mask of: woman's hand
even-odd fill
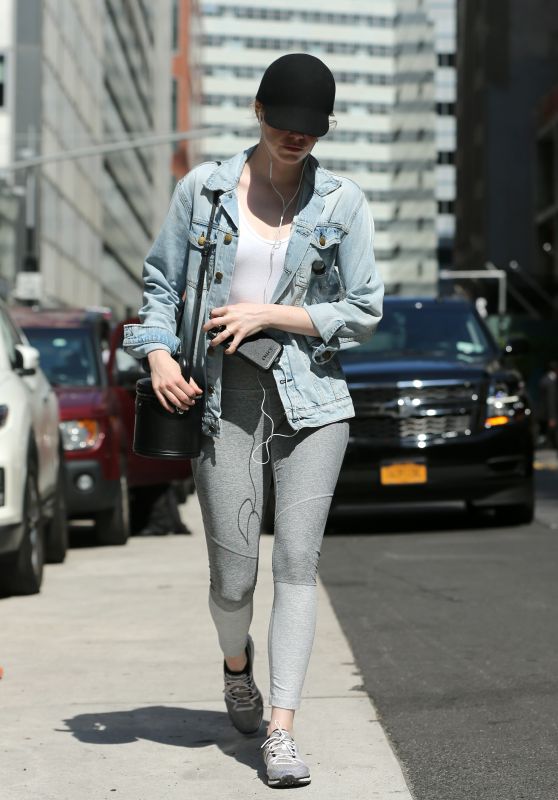
[[[153,388],[160,403],[168,411],[174,413],[176,407],[186,411],[195,403],[195,399],[203,393],[192,377],[188,384],[183,377],[178,363],[164,348],[149,352],[147,356],[150,368]]]
[[[204,324],[203,330],[207,332],[220,326],[225,326],[225,330],[218,334],[210,341],[210,346],[216,347],[233,336],[226,350],[226,354],[233,354],[243,339],[262,330],[269,325],[268,315],[270,306],[266,304],[249,303],[245,302],[212,309],[208,322]]]

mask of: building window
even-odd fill
[[[4,54],[0,54],[0,108],[5,107],[6,87],[6,73],[5,58]]]
[[[179,6],[180,0],[173,0],[172,7],[172,47],[173,51],[177,51],[179,48]]]
[[[456,67],[456,54],[453,52],[449,52],[447,53],[438,53],[437,60],[438,66],[443,67]]]
[[[455,151],[440,151],[437,155],[437,164],[451,165],[455,164]]]
[[[456,110],[456,104],[449,102],[440,102],[436,104],[436,110],[438,115],[443,116],[455,116]]]
[[[443,214],[455,214],[455,201],[438,201],[437,205],[438,209],[438,213]]]
[[[172,80],[172,94],[171,103],[172,125],[172,130],[177,132],[178,128],[178,83],[177,79],[173,77]]]

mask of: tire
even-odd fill
[[[42,584],[45,555],[45,538],[44,523],[37,479],[37,469],[35,463],[29,463],[24,491],[22,524],[23,530],[23,538],[17,555],[3,566],[1,581],[2,592],[15,595],[29,595],[38,593]]]
[[[534,502],[529,503],[498,507],[494,508],[496,519],[499,524],[516,525],[526,525],[532,523],[534,518]]]
[[[527,525],[533,522],[535,506],[534,500],[523,504],[514,504],[503,506],[486,507],[482,506],[477,506],[472,503],[467,503],[467,508],[468,512],[479,525],[486,519],[487,512],[493,512],[493,520],[498,525],[506,525],[510,526],[519,525]]]
[[[120,478],[116,501],[113,507],[99,512],[95,516],[96,538],[99,544],[108,545],[124,545],[128,540],[130,533],[130,503],[127,477],[124,465],[121,464]]]
[[[67,514],[64,458],[63,454],[59,454],[61,459],[57,479],[56,491],[53,515],[47,524],[46,547],[46,559],[47,563],[63,563],[65,559],[68,547],[69,534]]]

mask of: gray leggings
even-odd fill
[[[274,585],[274,598],[269,627],[268,646],[270,677],[270,706],[298,709],[314,637],[316,618],[316,578],[324,528],[348,439],[348,423],[343,421],[316,428],[307,428],[295,433],[286,420],[273,375],[259,371],[236,356],[224,356],[222,383],[222,430],[220,438],[204,437],[202,453],[193,463],[194,478],[201,507],[207,543],[210,569],[209,605],[224,656],[233,657],[243,654],[252,617],[252,600],[257,577],[261,522],[272,480],[275,486],[276,508],[272,565]],[[289,437],[274,436],[269,445],[269,458],[265,446],[253,450],[271,434],[271,420],[261,412],[262,401],[266,412],[275,422],[275,432]],[[255,460],[269,462],[260,466]]]

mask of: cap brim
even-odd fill
[[[272,127],[283,130],[288,130],[313,136],[320,137],[326,134],[329,129],[329,115],[311,108],[301,108],[289,106],[273,106],[267,105],[264,109],[264,116],[266,123]]]

